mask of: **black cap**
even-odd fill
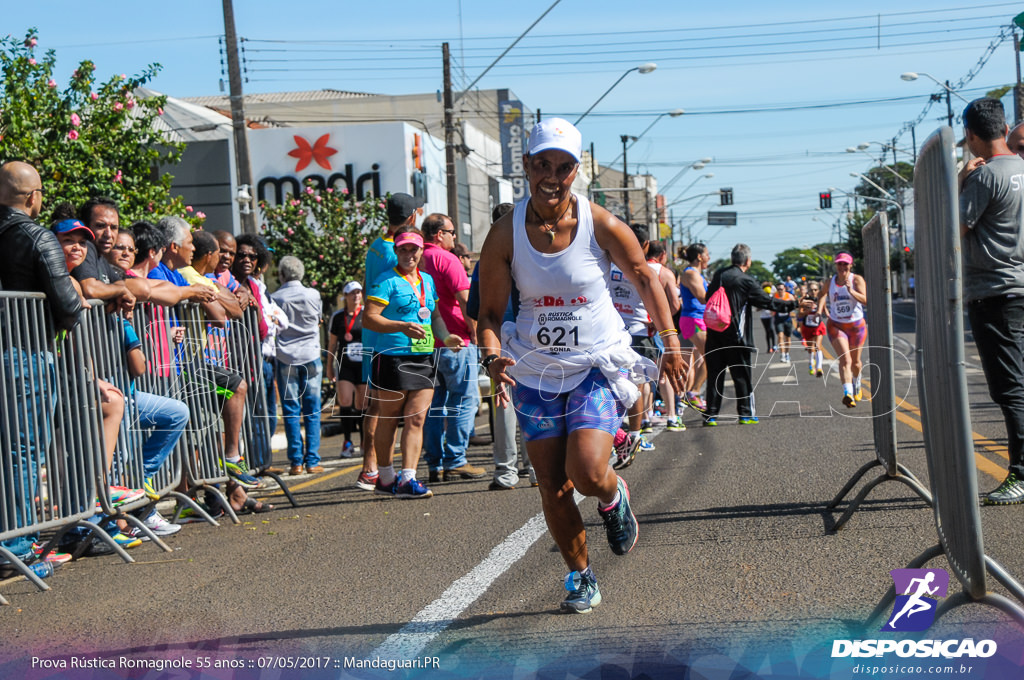
[[[404,223],[418,209],[424,205],[424,201],[422,198],[414,197],[406,193],[395,193],[388,198],[387,205],[388,218],[391,225],[398,225]]]

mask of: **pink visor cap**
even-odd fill
[[[853,261],[852,255],[848,253],[840,253],[835,256],[834,261],[836,263],[843,263],[852,265]]]
[[[411,243],[416,245],[420,248],[423,248],[424,242],[421,235],[413,232],[404,232],[395,237],[394,242],[394,247],[397,248],[403,245]]]

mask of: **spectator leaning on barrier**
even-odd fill
[[[288,319],[288,328],[281,331],[277,337],[276,360],[277,381],[280,391],[291,476],[303,473],[303,467],[308,474],[323,473],[319,455],[322,367],[319,327],[322,320],[322,303],[319,293],[301,284],[305,272],[303,263],[296,256],[284,256],[278,266],[278,274],[282,284],[271,298],[284,312]],[[302,436],[300,418],[305,427],[305,442]]]
[[[79,220],[94,234],[95,242],[88,242],[85,260],[72,271],[72,276],[81,283],[86,299],[98,299],[107,303],[109,309],[117,308],[126,313],[130,312],[136,302],[136,296],[126,283],[122,270],[112,264],[104,257],[112,248],[119,225],[119,214],[116,202],[106,197],[94,197],[85,203],[79,210]]]
[[[1024,189],[1020,181],[1024,173],[1024,161],[1012,151],[1004,139],[1008,131],[1002,104],[998,99],[982,98],[969,103],[963,114],[967,145],[974,156],[960,172],[960,232],[963,243],[963,270],[964,296],[971,327],[991,396],[1002,411],[1006,425],[1009,455],[1008,475],[998,488],[984,496],[984,504],[1005,505],[1024,503],[1024,267]]]
[[[236,319],[241,317],[243,308],[239,303],[238,298],[224,285],[208,276],[213,271],[220,257],[218,241],[208,232],[198,231],[192,234],[193,242],[193,252],[191,264],[177,270],[190,285],[211,288],[217,292],[216,301],[224,311],[228,318]]]
[[[108,256],[108,261],[117,267],[124,273],[134,265],[136,250],[133,232],[127,228],[119,228],[117,233],[115,242]]]
[[[238,282],[241,288],[246,290],[256,305],[259,313],[259,335],[261,340],[264,365],[263,373],[268,413],[267,430],[272,434],[276,431],[277,409],[277,396],[275,388],[274,340],[277,332],[287,321],[283,314],[275,314],[275,310],[280,310],[265,293],[265,286],[257,279],[259,272],[270,262],[270,255],[261,239],[251,234],[243,234],[236,239],[236,250],[231,272]]]
[[[45,294],[54,333],[70,330],[77,324],[82,310],[81,299],[71,282],[61,247],[53,234],[36,223],[43,203],[43,188],[38,172],[28,163],[13,161],[0,165],[0,287],[5,291],[41,292]],[[47,428],[38,428],[35,424],[49,421],[56,405],[55,385],[42,382],[53,373],[43,368],[54,361],[52,354],[44,348],[3,347],[3,368],[8,378],[3,387],[6,392],[6,403],[20,406],[0,419],[0,438],[13,444],[13,451],[0,451],[3,486],[12,496],[1,500],[6,504],[13,504],[13,525],[4,529],[16,529],[29,523],[33,500],[37,493],[38,470],[35,461],[45,459],[50,433]],[[39,534],[31,533],[0,542],[0,546],[20,560],[33,557],[33,544]],[[13,432],[2,431],[11,426]]]
[[[149,273],[159,266],[169,241],[162,231],[149,222],[141,221],[133,224],[131,229],[136,249],[133,266],[125,272],[126,278],[142,280],[149,284],[148,300],[162,306],[173,306],[182,301],[200,302],[214,300],[215,293],[206,287],[194,285],[183,287],[164,279],[149,278]]]
[[[246,309],[253,301],[247,287],[242,287],[231,271],[234,261],[237,248],[237,243],[232,233],[222,230],[212,232],[218,243],[220,256],[213,271],[206,274],[207,277],[215,280],[224,286],[236,296],[242,309]]]
[[[475,343],[475,323],[466,313],[470,282],[460,261],[451,251],[455,244],[456,229],[448,216],[434,212],[423,221],[424,248],[419,269],[432,277],[438,299],[437,306],[448,330],[462,339],[462,348],[457,350],[448,349],[440,338],[435,338],[436,382],[431,406],[424,428],[424,452],[429,471],[429,481],[433,483],[458,479],[477,479],[486,475],[486,469],[468,463],[466,455],[478,404],[478,354]]]
[[[214,364],[206,363],[201,354],[195,353],[182,359],[180,369],[188,378],[214,391],[221,402],[224,427],[224,451],[225,467],[232,481],[228,484],[228,493],[237,511],[245,509],[262,513],[267,504],[257,503],[245,495],[244,489],[260,488],[262,484],[250,474],[248,467],[241,455],[239,443],[241,427],[244,416],[247,384],[238,373]],[[150,278],[163,278],[182,286],[189,286],[188,282],[178,270],[191,264],[194,252],[193,238],[188,223],[180,217],[164,217],[157,225],[171,241],[160,264],[148,273]],[[205,310],[223,323],[228,314],[218,300],[201,303]],[[205,329],[193,329],[193,337],[198,333],[205,337]],[[197,344],[203,345],[204,341],[200,339]]]

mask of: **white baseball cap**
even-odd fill
[[[345,285],[343,289],[343,294],[347,295],[347,294],[358,291],[362,291],[362,287],[361,284],[355,281],[351,281]]]
[[[532,155],[550,149],[562,150],[572,155],[576,162],[580,161],[582,150],[582,136],[576,127],[564,119],[558,118],[549,118],[541,121],[532,128],[529,139],[528,154]]]

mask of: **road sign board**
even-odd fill
[[[734,226],[737,224],[737,213],[733,211],[708,211],[707,225]]]

